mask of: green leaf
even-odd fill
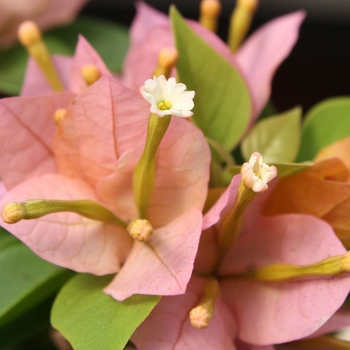
[[[86,17],[82,16],[73,23],[67,26],[56,28],[45,33],[44,38],[51,54],[73,55],[79,34],[83,35],[99,53],[106,64],[111,71],[117,72],[121,71],[122,64],[129,44],[128,33],[127,28],[109,21],[91,17]],[[26,50],[18,44],[16,46],[6,51],[0,51],[0,90],[11,95],[18,95],[20,92],[25,72],[28,56]]]
[[[255,125],[248,135],[242,142],[241,148],[242,154],[245,160],[249,160],[252,153],[257,151],[261,153],[265,162],[269,164],[276,162],[293,162],[297,155],[299,148],[301,130],[300,132],[301,109],[299,106],[282,114],[262,120]]]
[[[268,165],[273,165],[277,168],[278,176],[280,177],[284,177],[293,174],[306,168],[314,164],[312,162],[298,163],[281,163],[275,162],[271,164]],[[239,174],[241,169],[241,166],[232,166],[227,169],[230,173],[232,176]]]
[[[301,146],[297,160],[299,161],[312,160],[322,148],[334,142],[342,139],[350,135],[350,97],[336,97],[320,102],[309,111],[306,116],[302,131]]]
[[[1,227],[0,228],[0,255],[2,251],[6,249],[10,246],[12,245],[20,242],[16,237],[11,234]],[[1,266],[0,268],[1,270]]]
[[[179,53],[179,60],[177,66],[177,71],[180,81],[186,84],[188,90],[194,90],[196,93],[194,100],[195,105],[194,110],[193,120],[206,136],[213,140],[220,142],[227,150],[232,150],[242,137],[248,125],[252,111],[252,105],[250,93],[246,83],[238,71],[232,65],[196,34],[192,30],[186,23],[176,9],[172,7],[170,12],[177,49]]]
[[[0,328],[1,350],[7,350],[42,349],[51,349],[47,343],[47,337],[43,337],[43,332],[48,333],[48,331],[51,327],[50,322],[50,312],[53,301],[53,297],[50,297],[23,314]],[[40,339],[40,343],[46,340],[45,346],[37,346]],[[28,344],[29,341],[31,343],[36,340],[36,344]]]
[[[68,278],[72,276],[72,272],[51,264],[43,260],[37,256],[26,246],[21,243],[8,245],[5,249],[0,251],[0,326],[2,326],[20,315],[57,291],[60,287]]]
[[[108,295],[103,292],[103,288],[109,283],[113,276],[105,276],[101,277],[85,274],[80,274],[71,279],[62,289],[58,295],[53,306],[51,317],[51,322],[54,328],[58,329],[71,344],[74,349],[81,350],[110,349],[116,350],[123,349],[125,345],[135,330],[149,314],[161,298],[157,296],[135,295],[122,302],[118,302]]]

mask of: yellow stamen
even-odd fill
[[[199,305],[192,309],[189,314],[190,320],[192,326],[198,329],[204,329],[208,327],[212,318],[213,318],[215,310],[215,304],[220,294],[220,291],[218,283],[216,279],[211,279],[204,285],[203,295],[202,299]]]
[[[128,226],[127,229],[132,238],[141,242],[147,242],[150,238],[153,232],[153,228],[148,220],[142,219],[137,219],[131,221]]]
[[[161,110],[167,110],[171,109],[172,106],[170,102],[168,101],[162,101],[158,103],[158,108]]]
[[[31,21],[26,21],[21,24],[18,30],[18,38],[21,43],[27,50],[29,54],[36,62],[42,71],[52,88],[56,92],[61,91],[64,89],[53,64],[48,50],[45,44],[42,39],[41,33],[39,29],[35,23]]]
[[[178,59],[178,53],[176,49],[171,47],[167,48],[162,49],[159,55],[158,59],[158,63],[156,68],[154,72],[154,76],[158,77],[162,75],[163,75],[167,78],[169,78],[171,74],[171,70],[176,66]]]
[[[249,30],[255,12],[258,6],[259,0],[237,0],[236,6],[231,16],[230,23],[229,33],[228,38],[228,44],[232,52],[236,52],[240,46]]]
[[[109,210],[99,204],[89,200],[77,200],[73,201],[57,200],[49,200],[35,199],[22,202],[16,202],[8,203],[4,206],[1,214],[4,221],[9,224],[13,224],[23,220],[36,219],[53,213],[64,212],[72,212],[91,219],[127,228],[127,224],[117,217]]]
[[[217,32],[218,23],[218,19],[221,12],[221,4],[219,0],[202,0],[200,6],[200,15],[199,22],[205,27],[213,32]]]
[[[55,112],[54,117],[55,123],[58,125],[61,120],[66,116],[67,112],[67,110],[65,109],[57,109]]]
[[[252,278],[260,281],[273,282],[279,282],[314,277],[330,277],[345,273],[350,272],[350,251],[345,254],[340,256],[334,256],[323,260],[314,264],[304,266],[300,266],[289,264],[275,264],[263,267],[247,272],[231,276]]]
[[[81,73],[84,80],[88,86],[89,86],[96,82],[101,76],[101,74],[99,70],[95,65],[91,64],[87,65],[84,65],[81,70]]]

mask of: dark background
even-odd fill
[[[301,28],[300,37],[298,42],[291,54],[278,70],[273,82],[272,100],[278,111],[283,111],[300,104],[305,111],[318,102],[328,97],[350,95],[350,86],[349,82],[350,72],[350,0],[261,0],[252,27],[252,31],[270,19],[300,9],[305,9],[308,15]],[[106,18],[129,26],[135,14],[134,0],[91,0],[82,12],[88,14]],[[174,3],[185,17],[197,19],[200,0],[148,0],[144,2],[166,13],[170,4]],[[222,0],[223,9],[220,18],[219,35],[225,40],[231,12],[235,4],[235,0]]]

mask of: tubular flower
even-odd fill
[[[335,313],[342,304],[348,293],[350,286],[350,277],[344,273],[342,263],[347,264],[349,255],[335,235],[331,227],[324,221],[304,214],[293,214],[268,217],[262,216],[262,209],[269,195],[269,190],[257,195],[245,210],[241,233],[232,246],[223,257],[219,244],[221,223],[235,201],[242,179],[237,175],[226,190],[204,216],[200,245],[196,259],[194,272],[185,294],[180,296],[163,297],[147,319],[134,333],[132,340],[139,349],[163,349],[165,343],[171,343],[174,348],[189,347],[207,350],[215,348],[237,350],[261,346],[265,349],[273,350],[273,345],[304,338],[310,335],[314,336],[346,326],[349,322],[349,314],[337,318]],[[327,266],[334,276],[332,279],[320,277],[304,278],[300,271],[304,270],[310,273],[310,269],[322,269]],[[198,309],[205,323],[205,329],[197,329],[190,324]],[[207,284],[217,280],[218,291],[208,293]],[[292,270],[301,278],[288,278]],[[279,276],[276,281],[276,270]]]
[[[234,56],[229,47],[216,35],[195,21],[188,21],[193,30],[245,76],[250,86],[254,104],[254,111],[252,117],[252,122],[257,118],[270,96],[272,78],[277,68],[289,54],[297,40],[299,27],[305,15],[302,10],[273,20],[262,27],[250,36]],[[162,13],[152,8],[145,3],[139,2],[137,6],[137,14],[131,28],[131,46],[125,61],[123,71],[123,82],[128,86],[137,90],[146,79],[153,74],[153,68],[157,61],[159,53],[163,47],[168,47],[175,44],[173,38],[168,17]]]
[[[201,210],[204,204],[208,184],[210,153],[204,135],[191,124],[180,118],[174,118],[159,146],[157,154],[155,183],[147,213],[147,219],[153,227],[140,230],[148,236],[145,242],[134,240],[126,230],[127,223],[138,218],[132,187],[133,172],[145,146],[149,109],[149,105],[139,93],[129,89],[107,74],[77,95],[67,92],[58,93],[45,96],[8,98],[0,101],[2,120],[0,131],[1,143],[0,176],[7,190],[0,201],[5,220],[38,218],[33,220],[22,220],[15,224],[0,222],[2,226],[19,238],[41,257],[55,264],[81,272],[87,272],[99,275],[120,272],[105,291],[120,301],[135,293],[169,295],[184,293],[191,274],[200,236],[202,217]],[[66,111],[56,127],[54,119],[55,112],[62,108]],[[129,229],[134,236],[136,225],[132,225]]]
[[[244,163],[241,170],[242,176],[242,180],[245,186],[251,189],[255,192],[261,192],[266,191],[268,187],[267,183],[277,176],[277,171],[276,167],[272,166],[268,166],[267,164],[263,163],[263,159],[260,153],[256,152],[251,155],[249,162]]]
[[[74,0],[66,3],[62,7],[62,2],[58,0],[19,0],[14,1],[4,0],[0,0],[0,48],[6,48],[16,41],[17,29],[21,22],[25,20],[32,20],[36,22],[41,29],[47,29],[59,25],[66,24],[74,19],[79,10],[83,7],[87,0]]]
[[[141,93],[144,97],[151,105],[150,112],[160,117],[164,117],[166,115],[172,115],[185,118],[193,115],[194,114],[190,111],[194,106],[193,100],[195,93],[194,91],[185,91],[187,86],[181,83],[177,84],[175,78],[169,78],[168,80],[162,75],[159,77],[154,76],[153,80],[149,78],[141,88]]]

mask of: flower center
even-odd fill
[[[161,110],[170,110],[172,106],[170,102],[168,101],[162,101],[158,103],[158,108]]]

